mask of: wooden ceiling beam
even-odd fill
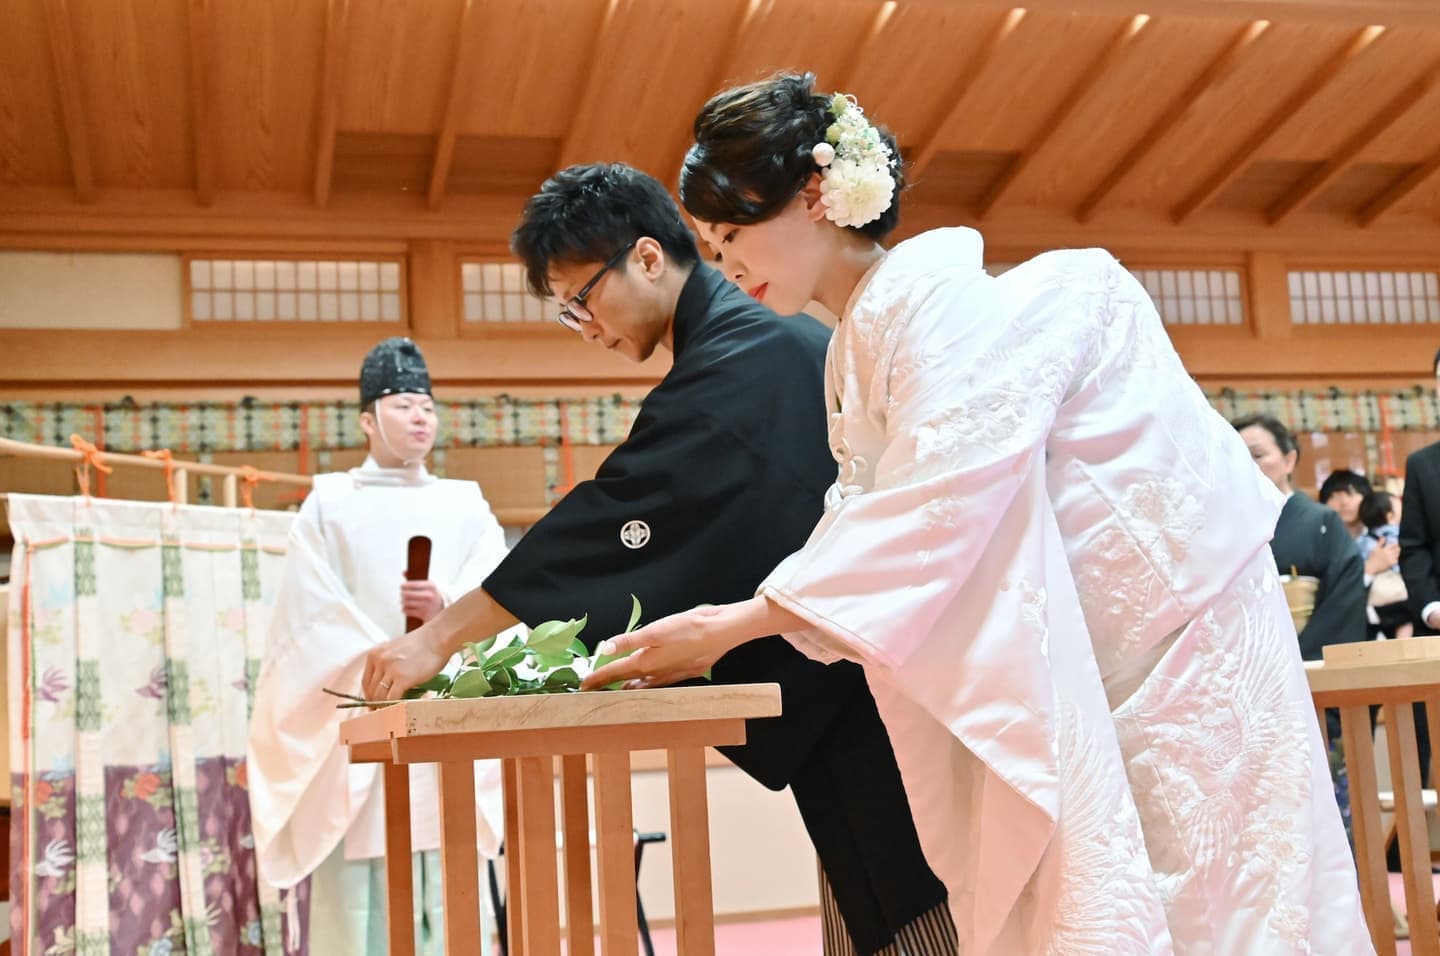
[[[334,164],[334,151],[344,71],[348,26],[348,0],[328,0],[324,42],[323,67],[317,111],[316,150],[313,191],[314,204],[323,208],[329,203]]]
[[[43,8],[47,36],[63,125],[65,130],[72,183],[77,198],[84,203],[94,202],[98,194],[95,178],[80,73],[77,63],[68,0],[45,0]]]
[[[215,133],[210,121],[211,111],[210,95],[212,68],[211,49],[209,41],[211,27],[210,0],[190,0],[188,5],[189,49],[191,72],[191,86],[190,93],[193,159],[196,199],[203,207],[213,203],[215,186]]]
[[[586,120],[597,107],[608,60],[603,54],[613,46],[613,37],[631,0],[609,0],[599,29],[595,31],[595,39],[588,52],[587,62],[588,68],[581,88],[582,92],[568,130],[561,145],[555,171],[563,170],[577,161],[580,132]]]
[[[1366,148],[1414,107],[1440,80],[1440,62],[1437,62],[1394,97],[1360,129],[1342,144],[1338,151],[1275,203],[1267,210],[1267,219],[1272,226],[1278,224],[1309,202],[1354,165]]]
[[[1386,27],[1366,26],[1354,34],[1333,56],[1328,59],[1289,97],[1267,116],[1251,135],[1198,187],[1173,209],[1172,220],[1179,225],[1205,205],[1242,173],[1289,119],[1296,114],[1328,85],[1342,69],[1366,50],[1385,33]]]
[[[1375,24],[1397,27],[1440,27],[1440,5],[1432,0],[1083,0],[1027,0],[1024,6],[1035,14],[1058,14],[1081,10],[1089,16],[1122,16],[1146,13],[1157,19],[1184,18],[1241,21],[1264,19],[1287,23],[1309,23],[1360,26]],[[922,8],[953,7],[956,0],[906,0],[907,6]],[[967,6],[1000,8],[1013,7],[1015,0],[963,0]]]
[[[438,208],[443,198],[455,148],[461,116],[472,100],[471,81],[474,75],[475,40],[481,0],[465,0],[459,20],[454,48],[454,60],[442,123],[436,144],[427,197],[428,206],[432,209]]]
[[[940,150],[950,129],[962,113],[966,95],[972,88],[999,51],[1014,34],[1027,17],[1027,9],[1013,6],[992,32],[987,36],[980,49],[965,65],[945,100],[949,107],[929,137],[918,150],[906,173],[907,180],[914,182],[919,180]]]
[[[1440,151],[1437,151],[1431,158],[1366,204],[1357,215],[1357,221],[1360,226],[1367,227],[1374,223],[1377,218],[1392,209],[1407,197],[1440,174]]]
[[[1139,14],[1128,19],[1087,67],[1084,72],[1067,90],[1061,100],[1040,125],[1037,133],[1018,156],[1010,163],[997,181],[990,188],[977,205],[976,218],[983,219],[1000,201],[1016,181],[1033,163],[1036,157],[1084,100],[1096,83],[1130,48],[1151,21],[1149,15]]]
[[[1220,52],[1135,143],[1077,208],[1076,217],[1081,223],[1090,222],[1102,202],[1134,171],[1149,152],[1186,118],[1204,96],[1227,75],[1241,57],[1270,27],[1270,21],[1256,20],[1246,25]]]

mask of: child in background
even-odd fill
[[[1377,573],[1369,586],[1369,605],[1378,619],[1380,631],[1388,638],[1407,638],[1413,635],[1413,623],[1407,603],[1403,580],[1397,564]],[[1363,558],[1368,559],[1375,549],[1383,544],[1392,545],[1397,541],[1401,504],[1399,499],[1386,492],[1380,491],[1366,495],[1359,508],[1359,516],[1367,530],[1357,540]]]

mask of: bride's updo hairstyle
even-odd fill
[[[781,73],[761,81],[719,92],[702,108],[694,123],[694,143],[686,154],[679,185],[680,200],[687,212],[701,221],[739,225],[757,224],[778,215],[816,173],[826,173],[816,158],[816,146],[824,143],[837,115],[832,111],[835,95],[816,92],[814,74]],[[897,160],[887,167],[895,189],[888,206],[875,220],[849,228],[879,242],[899,224],[899,194],[904,187],[903,164]],[[891,157],[900,157],[895,137],[884,127],[876,126],[880,141],[889,147]]]

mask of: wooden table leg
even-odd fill
[[[438,769],[441,798],[441,858],[443,874],[445,951],[448,956],[481,956],[478,857],[476,843],[476,822],[475,783],[473,761],[441,762]]]
[[[582,754],[561,756],[562,829],[564,845],[565,891],[567,918],[567,956],[594,956],[594,924],[590,862],[588,776],[586,756]]]
[[[414,956],[414,912],[413,861],[412,857],[409,764],[382,763],[385,825],[388,951],[391,956]]]
[[[505,822],[505,873],[506,936],[509,956],[525,956],[524,931],[524,905],[521,873],[520,834],[521,818],[518,764],[517,758],[506,758],[502,762]]]
[[[515,849],[521,868],[520,891],[524,899],[524,940],[526,956],[560,956],[559,908],[557,879],[554,757],[542,756],[518,758],[518,792],[520,808],[520,842]]]
[[[1352,705],[1340,708],[1342,736],[1351,800],[1353,834],[1363,910],[1377,956],[1396,956],[1396,945],[1384,853],[1375,759],[1368,706]]]
[[[1428,822],[1423,807],[1421,781],[1412,704],[1407,703],[1384,705],[1395,807],[1394,811],[1404,879],[1407,915],[1415,952],[1437,952],[1435,942],[1440,935],[1435,913],[1436,905],[1431,869]]]
[[[630,755],[625,751],[594,754],[594,772],[599,914],[602,956],[634,956],[639,946],[634,867],[634,832],[632,818]]]
[[[705,760],[703,748],[694,747],[667,751],[669,785],[671,837],[676,919],[677,949],[680,956],[715,956],[715,940]]]

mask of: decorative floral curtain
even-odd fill
[[[12,825],[12,936],[17,956],[68,954],[282,954],[282,907],[257,879],[246,787],[247,724],[271,600],[281,572],[291,514],[93,499],[11,495],[8,504],[14,540],[8,634]]]

